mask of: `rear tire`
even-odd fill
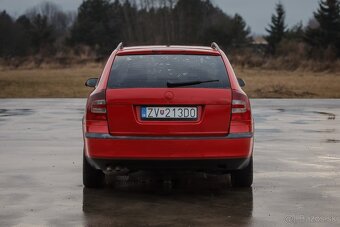
[[[105,176],[105,174],[100,170],[98,170],[91,166],[87,159],[86,158],[84,153],[83,158],[83,185],[87,188],[99,188],[104,186]]]
[[[253,157],[251,157],[250,161],[247,167],[243,169],[239,170],[236,171],[231,173],[231,183],[233,187],[251,187],[251,186],[253,182]]]

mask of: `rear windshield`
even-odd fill
[[[117,56],[116,57],[112,66],[108,86],[108,88],[165,88],[169,86],[169,83],[179,85],[174,87],[207,88],[229,88],[230,85],[226,69],[221,56],[195,55],[163,55],[139,55]],[[196,81],[203,82],[199,84],[189,84]],[[186,85],[180,84],[182,83],[187,83]]]

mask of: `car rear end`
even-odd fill
[[[83,123],[85,146],[85,160],[94,168],[105,172],[116,169],[141,170],[161,169],[166,170],[192,170],[219,173],[236,172],[246,168],[252,161],[253,137],[253,124],[249,100],[240,87],[228,60],[223,52],[217,48],[189,47],[137,47],[133,48],[119,48],[113,52],[95,89],[88,98],[87,108]]]

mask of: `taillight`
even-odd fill
[[[232,112],[233,114],[240,113],[245,113],[247,110],[247,105],[246,101],[242,100],[232,100]]]
[[[96,100],[91,103],[91,113],[100,114],[106,114],[106,100]]]
[[[89,98],[87,106],[87,112],[86,119],[89,120],[107,120],[107,116],[106,114],[107,112],[105,94],[105,90],[101,90],[100,92],[92,94]]]
[[[238,133],[251,132],[253,131],[252,120],[250,104],[248,97],[243,93],[239,91],[233,91],[232,95],[231,118],[230,129],[230,133]]]

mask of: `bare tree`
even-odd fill
[[[26,13],[27,17],[31,19],[38,15],[40,15],[47,18],[47,23],[52,26],[54,27],[55,31],[59,34],[61,34],[65,32],[73,23],[75,19],[75,14],[71,12],[67,13],[63,12],[63,11],[60,6],[54,3],[50,2],[43,2],[39,4],[26,11]]]

